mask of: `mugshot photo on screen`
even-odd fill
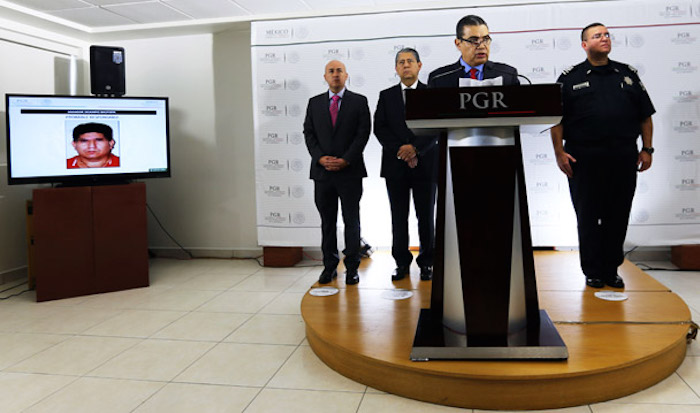
[[[119,122],[115,120],[99,119],[92,119],[88,120],[72,120],[66,122],[67,146],[67,158],[66,169],[120,167],[120,161],[118,144],[119,140]]]

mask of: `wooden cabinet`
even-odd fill
[[[148,286],[148,257],[145,183],[134,183],[125,185],[114,185],[36,189],[33,193],[33,227],[34,271],[36,283],[37,302]]]

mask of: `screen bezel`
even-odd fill
[[[105,97],[78,95],[53,95],[6,93],[5,98],[6,124],[7,176],[9,185],[36,184],[46,183],[51,184],[80,185],[94,185],[118,183],[137,179],[160,178],[167,178],[171,176],[170,140],[169,119],[169,97],[145,97],[141,96]],[[11,142],[12,144],[9,104],[11,98],[55,98],[78,99],[123,100],[160,100],[165,102],[165,130],[167,169],[163,171],[143,172],[120,172],[96,174],[74,175],[63,175],[20,177],[12,177],[12,159]]]

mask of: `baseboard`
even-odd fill
[[[150,247],[149,251],[151,255],[160,258],[175,258],[179,259],[198,258],[218,258],[222,259],[241,258],[257,258],[261,256],[263,252],[262,248],[240,249],[218,249],[196,248],[188,248],[187,250],[191,255],[179,248],[159,247]]]
[[[28,270],[27,266],[17,268],[0,272],[0,285],[3,284],[14,282],[21,280],[27,280]]]

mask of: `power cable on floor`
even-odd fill
[[[189,257],[190,259],[194,258],[190,251],[185,248],[167,231],[158,218],[148,203],[146,203],[146,205],[149,211],[156,221],[159,226],[163,231],[176,245],[180,247],[180,249],[186,253]]]

